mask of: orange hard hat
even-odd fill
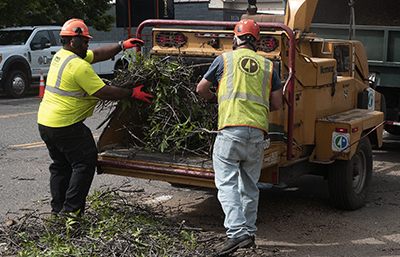
[[[83,20],[79,19],[71,19],[64,23],[64,24],[61,30],[60,35],[61,36],[79,36],[77,35],[83,36],[88,38],[92,38],[89,34],[88,29]]]
[[[256,39],[257,40],[259,40],[260,36],[260,29],[257,23],[253,20],[248,19],[244,19],[244,20],[239,21],[236,25],[234,29],[234,35],[239,36],[249,34],[253,35]]]

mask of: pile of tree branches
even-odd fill
[[[200,229],[187,227],[184,223],[176,223],[167,219],[163,213],[157,213],[147,207],[132,203],[116,190],[108,190],[100,192],[96,192],[88,197],[87,210],[84,216],[80,217],[69,216],[68,214],[56,216],[51,216],[47,213],[40,213],[36,211],[25,214],[20,218],[5,226],[0,226],[0,255],[37,256],[174,256],[212,256],[215,241],[219,241],[216,236]]]
[[[142,90],[155,96],[150,104],[135,99],[131,100],[123,100],[119,102],[125,111],[133,112],[140,116],[142,121],[140,127],[142,135],[138,135],[133,132],[138,130],[136,125],[126,124],[125,127],[132,136],[131,144],[135,147],[140,147],[148,151],[158,152],[179,153],[188,152],[203,156],[210,156],[217,126],[217,104],[209,104],[196,93],[196,86],[199,79],[194,76],[194,71],[201,66],[205,67],[211,64],[189,65],[182,59],[176,57],[174,61],[169,57],[162,58],[154,57],[150,58],[137,55],[135,59],[131,61],[130,67],[124,70],[120,70],[114,79],[106,82],[109,85],[127,88],[133,88],[140,85],[144,85]],[[107,105],[110,101],[103,101],[101,105]],[[135,101],[135,105],[131,106],[131,101]]]

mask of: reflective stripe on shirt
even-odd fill
[[[60,90],[61,80],[62,74],[68,62],[75,58],[80,58],[78,55],[74,54],[72,54],[65,59],[60,68],[58,72],[58,73],[55,86],[54,87],[47,85],[46,86],[46,90],[52,93],[54,93],[62,96],[75,97],[84,97],[88,96],[88,93],[86,92],[72,92],[61,89]]]

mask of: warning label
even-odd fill
[[[270,153],[264,154],[264,166],[263,166],[264,168],[269,167],[278,163],[278,158],[279,160],[278,155],[279,157],[278,152],[279,151],[275,151]]]

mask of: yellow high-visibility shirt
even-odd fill
[[[46,83],[46,90],[39,108],[38,117],[38,123],[45,126],[52,127],[63,127],[71,125],[83,120],[93,115],[94,108],[100,99],[90,95],[101,89],[105,84],[101,79],[94,71],[90,63],[92,62],[94,57],[93,52],[89,50],[85,59],[81,58],[72,52],[64,49],[60,49],[53,58],[51,64]]]

